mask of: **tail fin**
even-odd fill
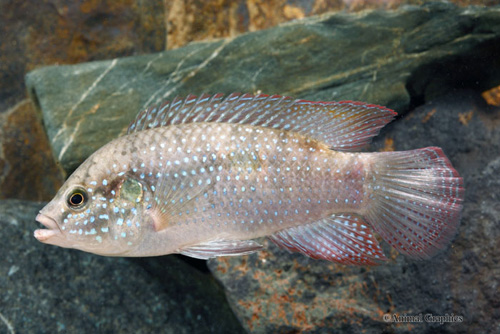
[[[370,186],[370,204],[365,214],[366,219],[385,241],[402,253],[412,257],[422,259],[431,257],[448,243],[455,234],[460,217],[464,192],[463,181],[441,149],[436,147],[430,147],[410,151],[373,153],[372,182]]]

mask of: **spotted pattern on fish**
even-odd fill
[[[352,152],[367,143],[395,114],[388,108],[357,102],[311,102],[279,96],[232,94],[227,97],[218,94],[174,100],[142,111],[128,129],[128,134],[109,143],[96,152],[79,167],[37,218],[49,230],[36,230],[35,235],[40,241],[110,256],[148,256],[178,253],[199,258],[252,253],[263,247],[253,239],[266,236],[281,247],[316,258],[347,264],[376,264],[386,259],[376,238],[375,232],[400,252],[416,258],[427,258],[443,248],[454,235],[459,218],[463,196],[462,180],[442,151],[434,147],[405,152],[363,153]]]

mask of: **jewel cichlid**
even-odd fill
[[[178,253],[197,258],[248,254],[263,248],[255,239],[266,236],[280,247],[316,258],[347,264],[374,265],[386,260],[376,235],[405,255],[419,259],[429,258],[445,247],[455,234],[460,217],[464,192],[462,179],[439,147],[434,147],[398,152],[354,153],[370,141],[397,113],[384,107],[358,102],[314,102],[279,96],[232,94],[226,97],[219,95],[179,98],[143,110],[128,129],[127,134],[110,142],[94,153],[70,176],[52,201],[35,218],[46,227],[33,233],[40,242],[108,256],[151,256]]]

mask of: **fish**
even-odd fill
[[[35,219],[44,226],[34,231],[34,237],[43,243],[80,250],[105,256],[140,257],[180,254],[200,259],[251,254],[264,248],[259,238],[266,237],[281,248],[311,257],[348,265],[378,265],[388,260],[381,246],[382,240],[399,252],[413,259],[428,259],[446,247],[455,235],[459,224],[464,194],[463,180],[440,148],[430,147],[398,152],[360,152],[397,114],[389,108],[361,102],[345,101],[308,101],[277,95],[235,93],[179,97],[154,105],[140,112],[124,135],[113,140],[96,151],[76,169],[49,203],[39,213]]]

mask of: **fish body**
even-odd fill
[[[393,112],[383,107],[354,102],[309,102],[276,96],[233,94],[224,99],[221,95],[181,98],[146,110],[130,126],[128,134],[112,141],[91,155],[68,179],[56,196],[40,213],[37,219],[49,229],[36,230],[35,237],[43,242],[111,256],[151,256],[178,253],[203,259],[216,256],[248,254],[263,247],[252,239],[267,236],[281,247],[313,257],[348,264],[375,264],[386,259],[375,236],[374,231],[401,252],[417,258],[429,257],[444,246],[454,234],[459,218],[463,193],[462,180],[439,148],[428,148],[406,152],[364,153],[349,152],[363,145],[395,116]]]

